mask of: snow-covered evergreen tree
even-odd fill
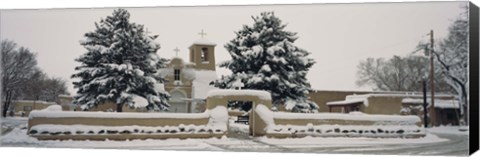
[[[228,68],[232,71],[231,75],[225,76],[217,80],[212,84],[220,88],[235,88],[235,84],[243,83],[242,89],[253,89],[269,91],[272,95],[273,102],[276,106],[285,104],[285,108],[294,112],[314,112],[319,107],[314,103],[308,100],[308,94],[311,89],[306,77],[308,71],[315,62],[314,60],[307,57],[310,53],[294,45],[294,43],[297,38],[296,33],[283,30],[287,26],[281,23],[281,20],[275,16],[273,12],[263,12],[260,16],[252,17],[254,21],[253,26],[244,25],[242,29],[236,33],[236,37],[224,46],[233,59],[220,64],[220,67]]]
[[[127,105],[132,108],[136,102],[148,103],[146,109],[157,111],[168,110],[169,104],[168,105],[169,94],[164,91],[162,83],[165,80],[155,75],[157,70],[166,66],[165,60],[159,57],[156,53],[160,46],[153,41],[158,36],[148,36],[144,30],[144,26],[129,22],[130,13],[124,9],[116,9],[111,16],[107,16],[106,19],[102,19],[99,23],[95,23],[96,29],[85,34],[86,39],[80,43],[88,51],[75,60],[82,64],[74,69],[78,72],[71,77],[80,80],[72,83],[77,90],[74,103],[82,106],[83,109],[89,109],[105,102],[109,101],[115,103],[117,112],[122,112],[123,105]],[[137,105],[147,105],[145,104],[136,104]]]

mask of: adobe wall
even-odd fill
[[[133,125],[141,126],[175,126],[181,124],[187,125],[191,124],[196,125],[206,125],[208,122],[208,117],[204,118],[197,119],[187,118],[97,118],[93,117],[89,118],[85,117],[61,117],[57,118],[53,117],[37,117],[29,119],[28,124],[28,130],[33,126],[41,124],[45,124],[68,125],[83,125],[106,126],[135,126]],[[143,114],[149,114],[148,112]]]
[[[415,116],[397,116],[398,120],[393,121],[380,119],[372,120],[361,120],[334,118],[317,119],[319,118],[312,119],[298,116],[298,113],[281,113],[285,115],[290,115],[297,114],[296,118],[289,118],[278,116],[271,111],[261,110],[255,109],[253,115],[258,118],[254,118],[254,127],[252,128],[253,136],[263,136],[280,138],[313,136],[342,137],[346,136],[351,137],[395,137],[416,138],[425,136],[425,131],[421,128],[422,122]],[[354,130],[352,126],[358,126],[359,129]],[[359,130],[370,132],[361,134]],[[327,128],[330,127],[330,129],[318,130],[318,128]],[[320,114],[312,114],[314,117]],[[279,127],[284,129],[274,129]],[[398,127],[401,123],[402,127]]]
[[[362,112],[369,114],[377,114],[396,115],[400,115],[400,111],[402,107],[402,101],[405,97],[394,96],[390,97],[386,96],[378,97],[373,96],[368,98],[368,105],[363,108]]]
[[[54,111],[40,111],[30,116],[28,123],[28,134],[41,140],[103,140],[107,139],[112,140],[142,139],[191,138],[200,138],[221,137],[227,134],[228,124],[227,108],[216,108],[203,113],[184,113],[178,116],[174,113],[164,113],[170,115],[162,115],[162,113],[134,113],[139,115],[131,115],[132,113],[99,113],[97,117],[90,112]],[[221,118],[226,117],[225,121]],[[57,115],[53,112],[59,112]],[[175,130],[174,132],[166,130]],[[156,114],[150,116],[149,114]],[[56,127],[49,126],[56,125]],[[97,130],[104,130],[102,132]],[[151,130],[157,130],[156,132]]]

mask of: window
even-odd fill
[[[359,105],[353,105],[351,108],[351,112],[356,111],[360,111],[360,109]]]
[[[455,114],[454,110],[446,110],[446,120],[450,120],[449,121],[453,120],[457,120],[456,113]]]
[[[180,69],[174,69],[174,79],[175,81],[179,81],[180,79]]]
[[[25,111],[31,111],[32,110],[32,106],[24,106],[23,109]]]
[[[204,62],[208,62],[208,48],[202,48],[201,53],[201,61]]]

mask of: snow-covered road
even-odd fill
[[[413,139],[387,138],[341,138],[309,137],[301,138],[273,139],[264,137],[254,138],[249,137],[244,134],[238,134],[234,136],[226,137],[219,139],[214,138],[208,139],[189,139],[183,140],[179,139],[157,140],[106,141],[40,141],[27,135],[25,127],[26,119],[9,119],[1,123],[4,128],[13,128],[8,132],[0,137],[0,146],[25,147],[50,147],[73,148],[105,148],[128,149],[149,149],[172,150],[227,151],[245,151],[268,152],[328,153],[349,154],[382,154],[425,155],[454,155],[456,156],[468,154],[468,133],[455,133],[452,128],[447,128],[433,129],[425,138]]]

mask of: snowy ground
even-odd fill
[[[468,130],[468,126],[438,126],[440,127],[436,127],[427,129],[427,131],[431,133],[442,134],[448,134],[463,135],[467,135],[468,137],[469,133]]]
[[[467,155],[468,151],[468,134],[461,134],[465,132],[457,132],[455,127],[444,127],[429,129],[426,138],[414,139],[388,138],[331,138],[311,137],[299,138],[273,139],[264,137],[252,138],[240,133],[248,129],[247,125],[239,124],[231,124],[229,134],[235,134],[230,137],[203,139],[189,139],[183,140],[179,139],[157,140],[106,141],[40,141],[26,135],[26,118],[9,118],[7,119],[2,119],[2,131],[5,130],[0,138],[0,145],[12,147],[50,147],[73,148],[107,148],[130,149],[150,149],[173,150],[196,150],[219,151],[245,151],[268,152],[286,152],[331,153],[366,154],[405,154],[428,155]]]

